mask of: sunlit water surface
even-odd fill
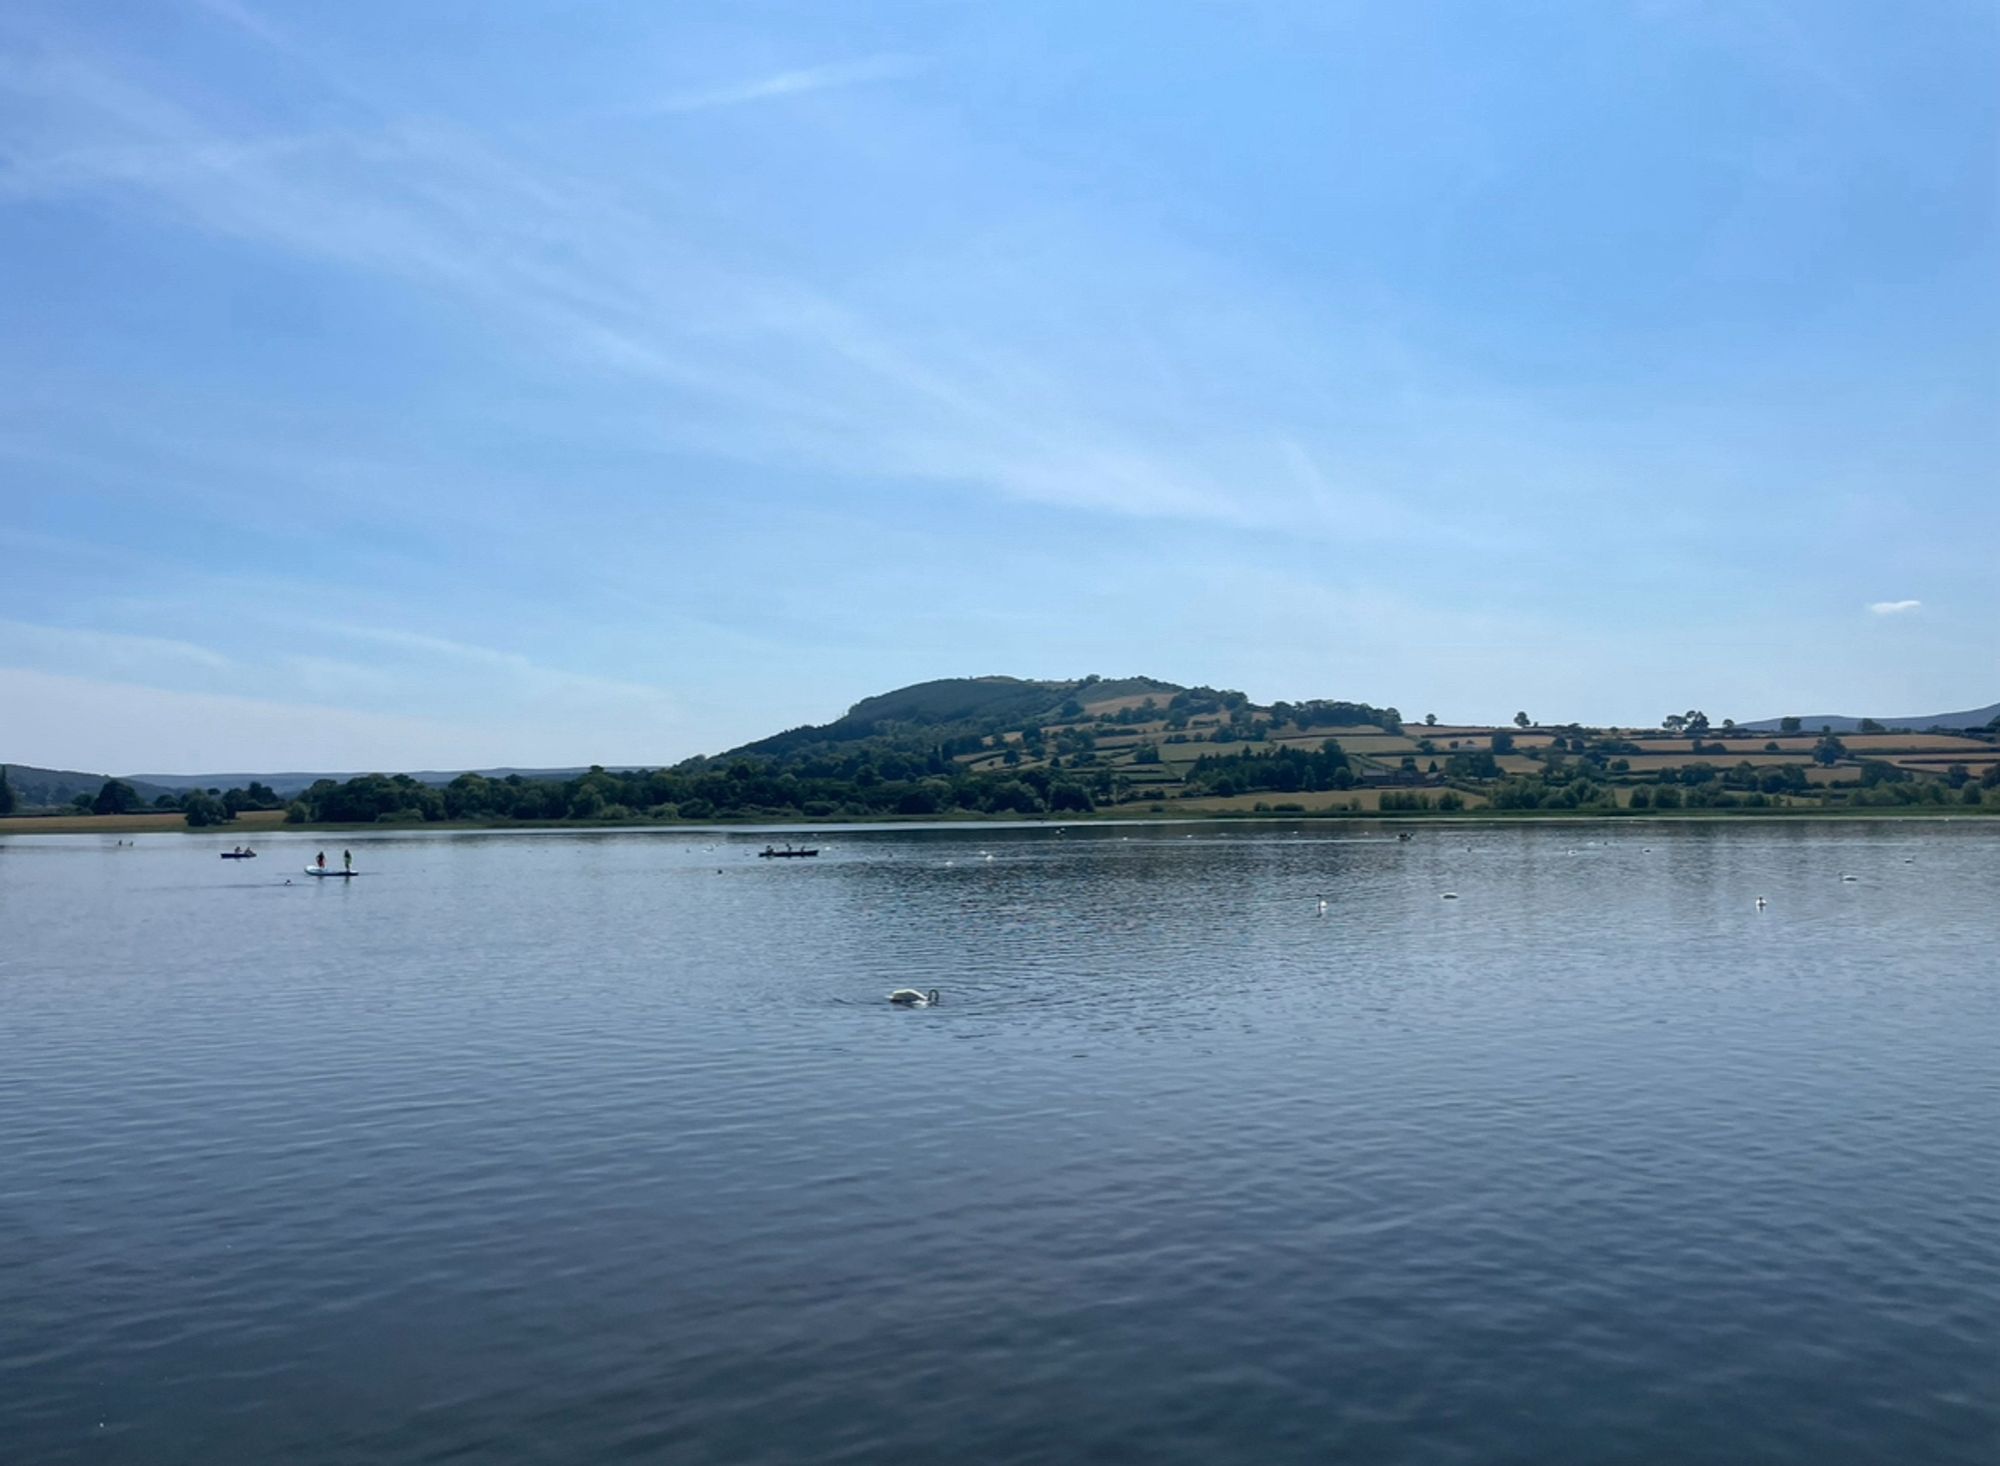
[[[1970,1462],[2000,1456],[2000,833],[1988,824],[1420,828],[1409,842],[1349,827],[1157,826],[823,832],[817,860],[757,860],[765,834],[417,834],[356,840],[352,883],[305,878],[312,843],[280,835],[239,866],[202,837],[0,839],[0,1458],[28,1463],[777,1462]],[[901,1011],[883,998],[898,986],[942,989],[940,1007]]]

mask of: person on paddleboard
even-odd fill
[[[326,856],[323,850],[317,854],[317,867],[323,871],[326,867]]]
[[[351,872],[352,868],[352,859],[351,850],[343,849],[343,867],[345,871]]]

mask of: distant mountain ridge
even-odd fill
[[[346,772],[226,773],[212,774],[148,774],[124,776],[129,783],[144,783],[157,792],[179,793],[194,789],[243,787],[253,780],[263,783],[282,796],[294,795],[325,778],[339,783],[362,776],[362,771]],[[520,768],[508,767],[473,769],[408,771],[408,776],[422,784],[444,786],[467,772],[498,780],[514,775],[532,779],[567,779],[587,773],[592,765],[557,768]],[[604,766],[612,772],[625,772],[654,765],[625,764]]]
[[[112,775],[70,770],[54,770],[19,764],[4,764],[5,777],[22,809],[66,807],[80,794],[97,795]],[[128,776],[121,776],[147,804],[162,795],[177,792],[162,784],[150,783]]]
[[[1982,708],[1959,712],[1903,717],[1862,717],[1846,715],[1798,715],[1800,728],[1811,733],[1830,728],[1835,733],[1857,732],[1864,721],[1874,722],[1886,729],[1924,731],[1934,727],[1950,729],[1984,728],[2000,716],[2000,701]],[[1784,718],[1771,718],[1738,725],[1754,731],[1780,731]]]
[[[354,772],[325,772],[114,775],[84,771],[47,769],[21,764],[0,764],[22,810],[62,808],[71,804],[78,795],[96,796],[107,781],[115,777],[132,786],[142,802],[151,805],[162,796],[176,797],[194,790],[243,788],[256,781],[265,784],[282,798],[291,798],[322,779],[343,783],[360,775]],[[422,784],[444,786],[467,771],[498,780],[517,774],[530,780],[564,780],[589,772],[589,765],[560,768],[507,768],[412,772],[409,776]],[[613,772],[627,772],[652,765],[623,764],[606,767]]]

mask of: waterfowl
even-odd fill
[[[888,1000],[893,1004],[909,1007],[923,1007],[937,1005],[940,1001],[940,992],[934,989],[926,993],[915,989],[900,988],[888,995]]]

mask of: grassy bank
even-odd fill
[[[245,811],[233,822],[190,830],[183,815],[177,812],[137,812],[121,815],[66,814],[0,817],[0,834],[93,834],[190,833],[227,837],[267,831],[283,826],[283,810]]]

